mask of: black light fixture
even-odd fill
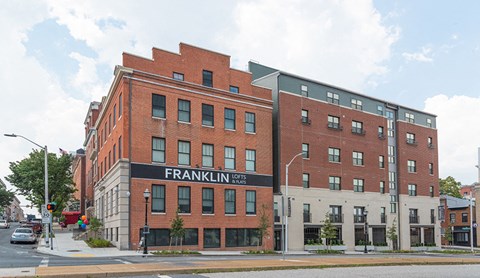
[[[364,252],[365,254],[368,253],[367,247],[368,239],[368,224],[367,219],[368,211],[366,210],[363,211],[364,221]]]
[[[150,191],[146,188],[143,194],[143,195],[145,199],[145,224],[143,232],[144,236],[144,247],[143,254],[146,255],[148,254],[147,237],[149,233],[148,220],[147,216],[148,208],[148,200],[150,196]]]

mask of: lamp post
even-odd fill
[[[12,133],[13,134],[4,134],[4,136],[11,137],[19,137],[24,139],[44,150],[44,156],[45,154],[44,161],[44,165],[45,173],[44,177],[45,181],[45,194],[44,192],[45,198],[45,206],[49,203],[48,188],[48,149],[46,144],[43,148],[42,146],[27,138],[21,135],[16,134]],[[52,219],[50,216],[50,223],[48,224],[48,228],[44,229],[46,230],[46,234],[45,241],[48,248],[49,246],[49,229],[51,226]],[[53,245],[52,243],[51,249],[53,250]]]
[[[145,199],[145,224],[143,233],[144,235],[144,247],[143,254],[146,255],[148,254],[147,239],[147,235],[149,234],[148,223],[147,213],[148,211],[148,200],[150,196],[150,192],[149,192],[148,188],[146,188],[143,194],[143,195]]]
[[[288,175],[289,167],[294,160],[298,157],[304,153],[302,152],[301,152],[297,154],[290,160],[290,162],[286,164],[286,178],[285,197],[282,201],[282,206],[285,207],[285,199],[287,199],[288,204],[290,204],[289,200],[288,191]],[[284,254],[288,252],[288,215],[290,210],[288,210],[286,214],[284,212],[284,216],[285,234],[283,248],[284,249],[282,253]]]
[[[368,226],[367,217],[368,211],[366,210],[363,211],[364,221],[364,236],[365,234],[364,243],[364,252],[365,254],[368,253],[367,247],[368,239]]]

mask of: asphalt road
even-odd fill
[[[37,254],[36,250],[37,244],[10,244],[10,238],[15,228],[19,227],[19,223],[11,223],[11,229],[0,229],[0,268],[15,267],[24,267],[39,266],[44,256]]]

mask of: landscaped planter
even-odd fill
[[[347,246],[345,245],[332,245],[331,247],[330,245],[330,250],[341,251],[345,251],[347,250]]]
[[[374,246],[374,251],[379,252],[391,250],[392,249],[388,246]]]
[[[355,247],[355,251],[363,251],[365,250],[365,246],[363,245],[356,245]],[[367,245],[367,251],[373,251],[375,250],[373,245]]]
[[[441,250],[441,248],[436,246],[420,246],[416,247],[411,247],[412,252],[413,251],[424,252],[433,251],[437,251]]]
[[[305,245],[304,248],[305,251],[313,251],[322,250],[326,250],[326,246],[324,245]]]

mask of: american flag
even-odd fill
[[[65,150],[61,148],[59,148],[59,150],[60,154],[64,155],[68,155],[68,152]]]

